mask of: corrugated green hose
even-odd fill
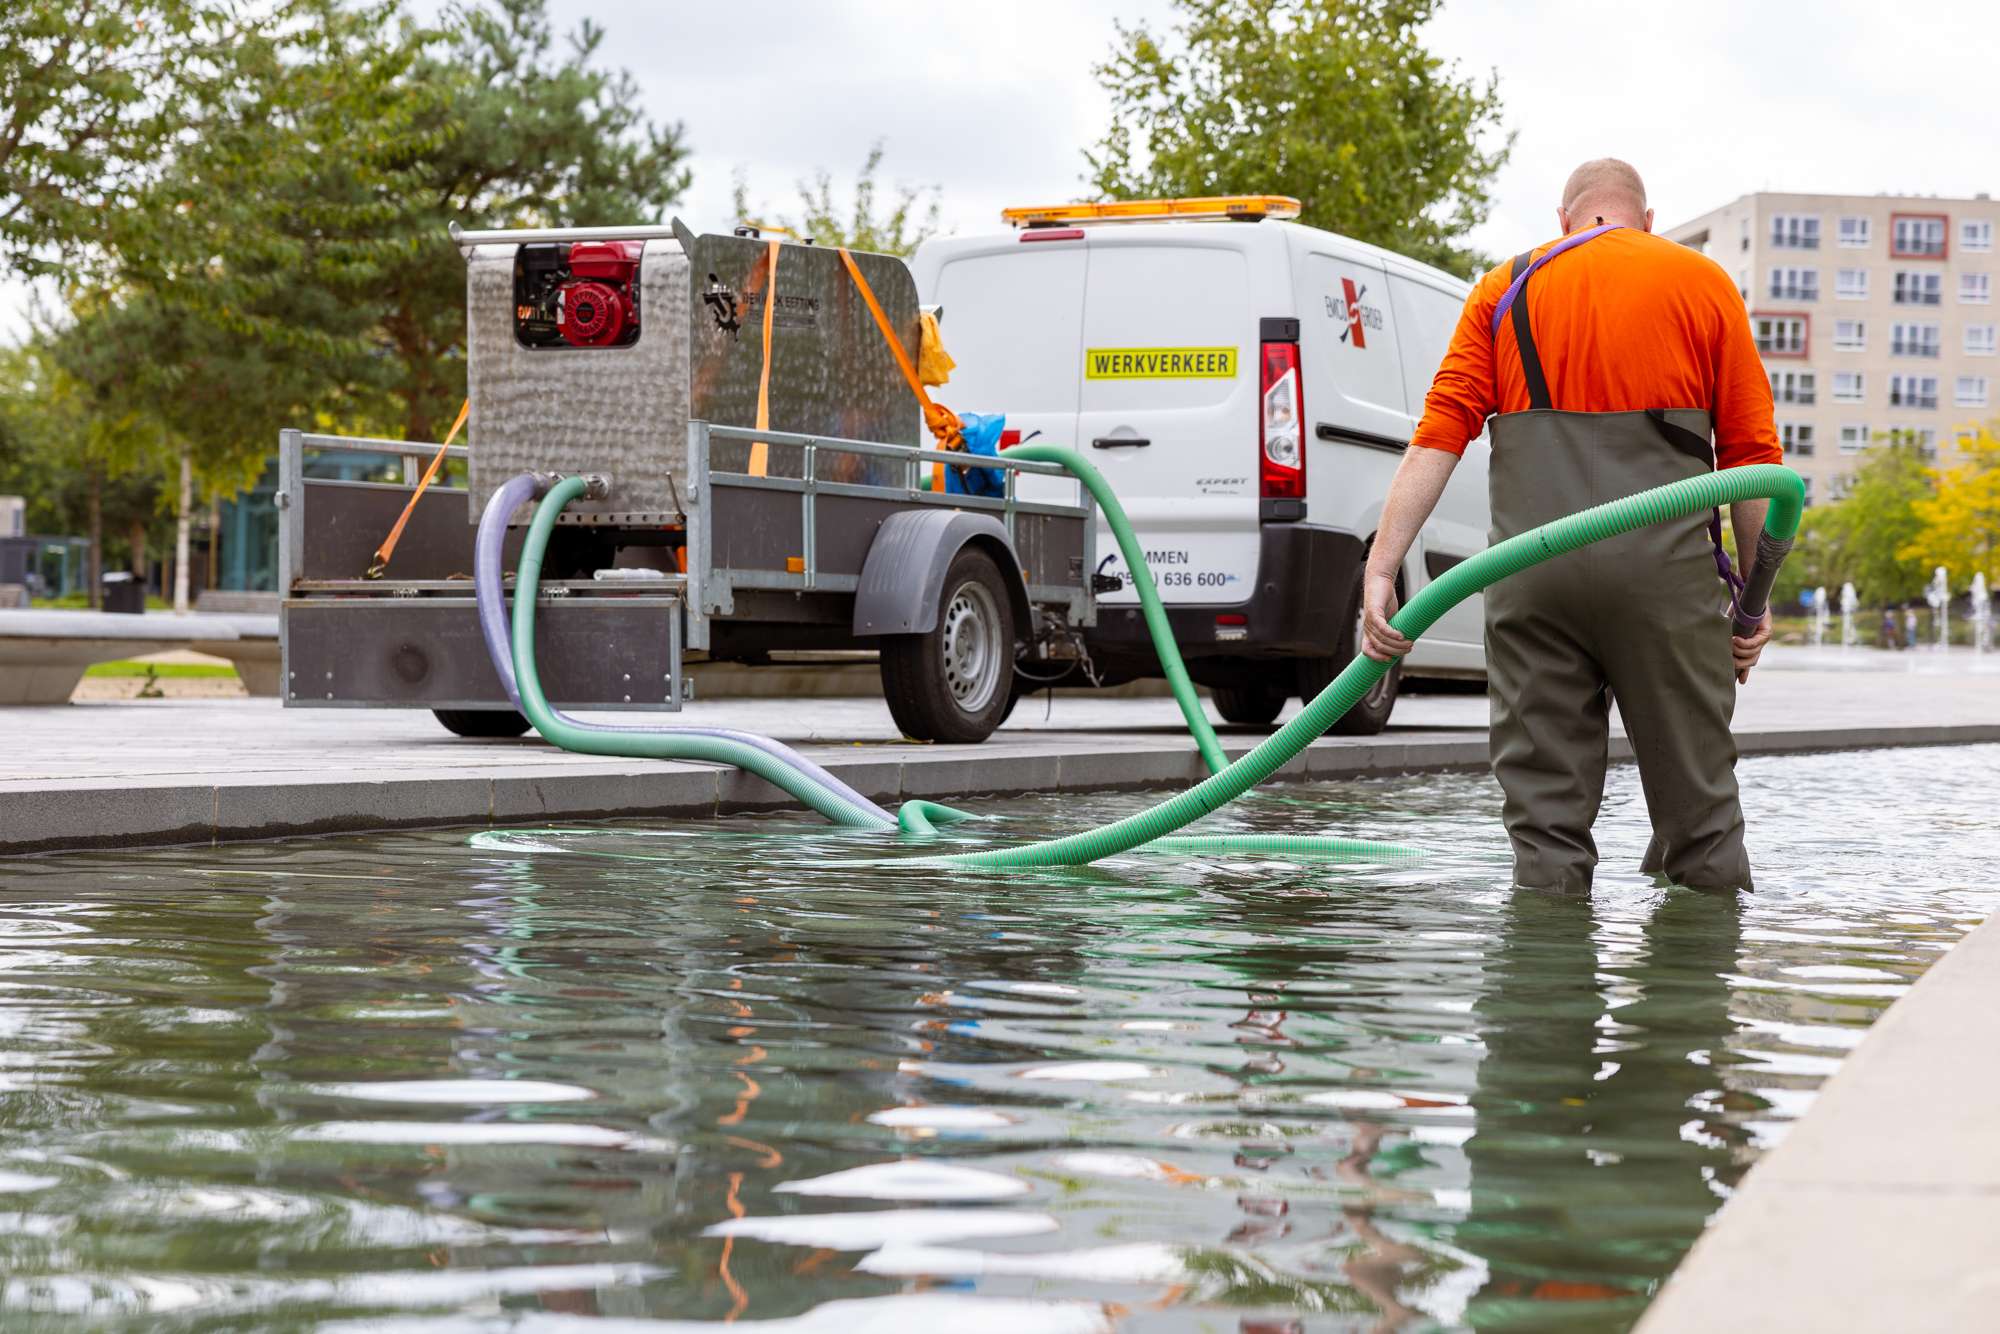
[[[990,867],[1041,867],[1084,864],[1139,847],[1165,852],[1267,853],[1370,860],[1399,860],[1422,854],[1408,846],[1313,835],[1229,834],[1168,837],[1269,777],[1365,696],[1391,665],[1359,656],[1297,716],[1255,749],[1200,784],[1144,812],[1100,828],[1034,844],[936,859],[947,864]],[[1764,531],[1782,547],[1795,535],[1803,505],[1803,482],[1781,465],[1753,465],[1677,482],[1568,516],[1497,544],[1434,580],[1391,620],[1408,639],[1417,639],[1450,607],[1499,580],[1548,558],[1653,523],[1747,500],[1770,499]],[[881,828],[881,821],[763,751],[726,740],[647,733],[589,733],[566,727],[553,713],[541,691],[533,653],[534,603],[545,546],[561,508],[586,488],[581,478],[558,482],[537,509],[519,562],[512,633],[513,653],[525,714],[544,736],[567,749],[588,753],[696,760],[734,765],[757,773],[837,823]],[[1121,543],[1169,679],[1212,767],[1220,751],[1179,658],[1146,563],[1114,494],[1092,466],[1073,451],[1056,446],[1022,446],[1010,453],[1069,466],[1097,498]],[[934,822],[965,818],[963,811],[915,800],[899,811],[899,823],[907,834],[932,835]]]
[[[880,817],[861,808],[776,757],[754,747],[726,739],[659,732],[600,733],[571,726],[555,716],[540,685],[534,650],[535,602],[545,549],[558,514],[588,485],[581,477],[558,480],[536,509],[518,564],[512,630],[513,659],[524,714],[544,738],[568,750],[580,753],[662,759],[683,759],[731,765],[759,775],[839,825],[888,828]]]
[[[1006,452],[1009,458],[1058,463],[1074,474],[1096,501],[1120,549],[1141,604],[1142,612],[1162,669],[1210,774],[1222,772],[1229,763],[1183,662],[1142,547],[1117,496],[1101,473],[1077,451],[1063,446],[1031,443],[1013,446]]]
[[[1426,586],[1390,622],[1405,637],[1415,641],[1454,605],[1497,581],[1544,560],[1653,523],[1760,497],[1771,500],[1764,530],[1781,541],[1795,535],[1803,505],[1803,483],[1795,472],[1779,464],[1742,466],[1665,485],[1559,519],[1503,541],[1456,566]],[[1210,814],[1271,775],[1352,708],[1392,665],[1359,656],[1290,722],[1222,772],[1148,810],[1098,829],[1023,846],[954,856],[939,860],[959,866],[1042,867],[1086,864],[1150,843]],[[1290,851],[1276,835],[1240,835],[1232,850]]]

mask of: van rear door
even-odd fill
[[[1249,258],[1241,248],[1199,243],[1191,226],[1171,240],[1103,228],[1091,237],[1084,306],[1082,368],[1077,444],[1102,469],[1129,514],[1166,603],[1235,603],[1249,599],[1256,585],[1259,558],[1258,451],[1258,346]],[[1106,572],[1124,572],[1114,544],[1104,533],[1098,551],[1115,554]],[[1137,601],[1128,579],[1124,590],[1100,598],[1110,605]]]
[[[1082,239],[1023,242],[1010,237],[963,241],[944,239],[925,243],[912,262],[921,302],[942,307],[941,332],[957,367],[938,397],[960,411],[1006,413],[1008,430],[1046,442],[1069,444],[1074,438],[1081,366],[1081,330],[1087,255]],[[1079,488],[1068,479],[1022,475],[1018,493],[1024,498],[1073,502]]]

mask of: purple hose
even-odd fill
[[[546,487],[531,473],[512,478],[496,489],[483,512],[476,534],[474,582],[480,627],[491,661],[509,699],[517,712],[523,709],[510,651],[510,633],[503,582],[504,546],[509,517],[523,504],[539,496]],[[603,733],[673,733],[729,740],[757,748],[791,766],[852,803],[893,825],[896,818],[812,761],[782,743],[762,735],[730,729],[694,726],[632,727],[587,723],[556,711],[558,720],[582,730]]]

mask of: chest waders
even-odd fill
[[[1644,527],[1536,565],[1487,589],[1485,635],[1491,694],[1491,764],[1505,795],[1503,813],[1520,886],[1576,892],[1588,890],[1598,855],[1591,831],[1601,804],[1607,764],[1609,709],[1614,696],[1639,769],[1654,834],[1641,867],[1682,885],[1713,890],[1752,888],[1734,765],[1738,753],[1730,728],[1736,694],[1729,621],[1719,613],[1718,572],[1731,579],[1720,553],[1718,522],[1695,515]],[[1613,229],[1600,227],[1565,238],[1539,260],[1519,255],[1493,321],[1493,335],[1510,317],[1531,397],[1529,410],[1497,415],[1491,424],[1490,500],[1493,542],[1589,506],[1712,471],[1711,420],[1706,409],[1670,406],[1642,411],[1585,413],[1556,410],[1530,326],[1526,293],[1530,276],[1555,255]]]

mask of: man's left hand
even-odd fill
[[[1746,683],[1751,670],[1759,661],[1763,649],[1770,640],[1773,632],[1773,614],[1767,609],[1758,628],[1753,634],[1747,637],[1731,635],[1731,643],[1738,684]]]

